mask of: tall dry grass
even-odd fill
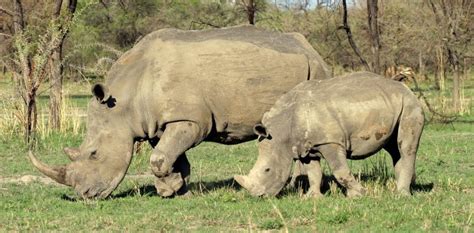
[[[64,96],[61,106],[61,122],[59,130],[55,130],[49,127],[48,119],[49,115],[47,105],[39,104],[38,107],[36,138],[43,139],[53,133],[57,133],[73,135],[78,135],[83,133],[85,127],[86,109],[79,106],[72,102],[71,98],[69,98],[67,92]],[[4,97],[0,99],[0,104],[3,108],[3,110],[0,114],[0,136],[5,138],[12,137],[18,137],[24,134],[24,127],[26,116],[26,112],[21,99],[12,96]]]

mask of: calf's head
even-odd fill
[[[273,137],[271,132],[264,126],[258,123],[254,128],[255,133],[259,136],[259,156],[254,166],[251,170],[249,174],[244,176],[240,175],[235,176],[234,178],[239,184],[250,192],[253,196],[274,196],[278,194],[285,184],[290,174],[293,157],[291,149],[288,149],[289,143],[284,137]]]
[[[73,187],[79,196],[83,198],[105,198],[115,189],[122,180],[129,166],[132,154],[133,144],[133,137],[126,114],[127,108],[119,103],[107,90],[103,85],[98,84],[93,87],[92,91],[95,97],[90,101],[88,111],[87,132],[86,137],[79,150],[75,149],[66,149],[64,152],[74,154],[71,158],[72,162],[66,165],[58,166],[49,166],[38,160],[30,151],[29,156],[32,163],[39,171],[53,179],[59,183]]]

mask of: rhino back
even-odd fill
[[[287,53],[302,54],[306,55],[309,61],[311,68],[309,75],[310,79],[325,79],[331,77],[331,73],[329,68],[320,55],[314,49],[304,36],[299,33],[285,33],[270,31],[250,25],[242,25],[240,26],[236,26],[218,29],[196,30],[163,29],[149,35],[147,39],[152,40],[158,38],[164,41],[172,41],[199,42],[213,40],[222,40],[244,42],[253,44],[258,47],[270,49],[283,53]]]
[[[307,81],[298,85],[285,96],[292,96],[297,106],[294,111],[293,131],[298,133],[294,135],[300,146],[307,142],[316,145],[330,143],[340,144],[355,156],[368,154],[379,149],[393,132],[397,124],[404,106],[404,98],[412,101],[414,96],[408,88],[402,84],[371,73],[362,72],[323,81]]]

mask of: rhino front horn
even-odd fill
[[[42,173],[51,178],[59,183],[70,186],[71,185],[66,182],[66,168],[65,166],[55,167],[51,167],[43,163],[37,159],[31,151],[29,151],[29,158],[35,167]]]

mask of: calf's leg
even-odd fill
[[[302,181],[301,180],[303,177],[308,175],[307,173],[306,166],[304,166],[300,160],[296,160],[293,166],[293,170],[291,179],[289,185],[291,187],[298,189],[302,189],[304,185]]]
[[[411,110],[409,106],[404,109],[400,119],[397,138],[397,146],[399,153],[399,157],[398,161],[394,162],[397,184],[397,191],[402,194],[406,195],[410,195],[410,186],[415,177],[415,168],[416,154],[418,149],[419,143],[423,128],[424,122],[424,116],[421,108],[415,108]]]
[[[310,158],[309,156],[303,159],[302,158],[302,163],[304,166],[307,173],[310,187],[306,194],[306,197],[311,197],[318,198],[324,196],[321,194],[322,172],[320,164],[320,158]]]
[[[345,149],[341,146],[336,144],[326,144],[318,147],[317,149],[322,155],[326,160],[331,169],[331,170],[339,184],[346,188],[348,197],[354,197],[361,196],[365,194],[365,190],[360,183],[356,181],[355,177],[351,173],[348,164],[347,165],[346,153]]]

